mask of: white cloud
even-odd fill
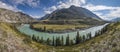
[[[21,10],[19,10],[17,8],[7,4],[2,2],[1,0],[0,3],[0,8],[2,8],[14,11],[16,12]]]
[[[26,3],[30,6],[34,7],[38,7],[39,5],[40,0],[27,0]]]
[[[44,12],[48,14],[56,10],[57,9],[68,8],[72,5],[80,7],[81,5],[86,3],[85,0],[68,0],[65,2],[61,2],[63,1],[58,2],[58,5],[57,6],[51,6],[50,8],[46,8]],[[52,8],[54,7],[54,9]]]
[[[112,10],[107,14],[102,17],[105,18],[107,19],[105,20],[111,20],[115,18],[119,18],[118,17],[120,18],[120,7],[118,8],[114,9],[116,10]]]
[[[80,7],[81,5],[86,3],[85,0],[69,0],[66,2],[61,2],[60,0],[58,7],[57,8],[59,9],[64,8],[68,8],[72,5]]]
[[[19,5],[20,4],[25,5],[26,4],[31,7],[38,7],[40,3],[40,0],[11,0],[12,4]]]
[[[88,9],[100,17],[105,20],[109,20],[113,19],[117,17],[120,17],[119,13],[120,15],[120,7],[115,7],[102,5],[98,5],[88,4],[84,6],[81,6]],[[101,11],[102,10],[109,10],[109,13],[104,14],[103,12],[95,12],[97,11]]]
[[[47,9],[46,8],[44,12],[48,14],[57,9],[57,7],[55,6],[53,6]]]
[[[36,18],[41,18],[41,16],[36,16],[30,15],[31,17]]]
[[[55,10],[57,9],[68,8],[72,5],[79,7],[81,7],[86,8],[94,13],[100,17],[105,20],[110,20],[117,17],[120,17],[120,7],[107,6],[103,5],[94,5],[90,3],[88,4],[86,4],[86,0],[68,0],[65,2],[61,2],[63,1],[58,2],[58,5],[56,6],[51,6],[50,8],[46,8],[44,12],[48,14],[49,14]],[[105,14],[102,12],[96,12],[98,11],[102,11],[103,10],[108,10],[109,12]]]
[[[103,10],[115,10],[116,8],[120,8],[118,7],[114,7],[102,5],[98,5],[88,4],[84,6],[81,6],[85,8],[86,8],[92,11],[96,11]]]
[[[111,10],[109,14],[107,16],[111,17],[109,16],[116,17],[120,17],[120,7],[118,8],[115,9],[117,10]]]
[[[108,20],[107,16],[103,15],[103,13],[99,12],[92,12],[94,13],[102,19],[107,20]],[[110,19],[110,18],[109,17],[109,19]]]
[[[53,11],[48,10],[43,11],[47,14],[49,14]]]
[[[23,4],[24,0],[12,0],[10,1],[16,4]]]

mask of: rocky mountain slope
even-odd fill
[[[46,46],[48,45],[43,45],[39,43],[39,44],[35,42],[32,40],[31,39],[31,38],[17,31],[16,28],[15,29],[13,24],[5,23],[1,23],[0,21],[0,52],[46,52],[52,48],[48,47]]]
[[[79,23],[90,23],[94,24],[102,22],[101,23],[104,21],[102,19],[87,9],[81,7],[71,6],[70,8],[57,10],[53,12],[50,14],[48,14],[41,18],[41,20],[55,21],[61,21],[65,20],[70,21],[77,21]]]
[[[25,23],[33,21],[34,19],[28,15],[21,12],[16,12],[9,10],[1,8],[0,9],[0,22],[7,22],[11,23],[22,22],[27,22]]]

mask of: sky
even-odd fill
[[[54,11],[58,9],[68,8],[72,5],[79,7],[81,7],[85,8],[89,10],[100,17],[101,18],[105,20],[109,20],[120,17],[120,0],[0,0],[0,8],[3,8],[11,10],[17,12],[19,11],[27,14],[35,18],[40,18],[47,14],[49,14]]]

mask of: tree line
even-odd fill
[[[62,37],[64,36],[58,37],[54,37],[54,35],[52,39],[48,38],[45,40],[44,41],[43,37],[39,38],[39,37],[34,35],[32,36],[32,40],[36,41],[37,42],[42,43],[47,45],[56,46],[67,46],[79,44],[84,42],[93,38],[91,32],[86,35],[81,36],[79,32],[77,32],[77,34],[75,38],[74,39],[70,39],[70,37],[68,33],[67,37]],[[107,31],[107,26],[106,26],[100,30],[96,32],[94,37],[100,36],[101,35]]]
[[[30,28],[36,30],[37,31],[46,32],[47,30],[46,31],[46,26],[45,26],[42,28],[34,28],[33,24],[30,24]]]

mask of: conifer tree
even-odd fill
[[[32,35],[32,40],[34,40],[34,35]]]
[[[32,39],[33,40],[37,42],[37,39],[33,34]]]
[[[56,37],[56,46],[58,46],[58,37]]]
[[[69,34],[68,35],[66,38],[66,46],[69,46],[70,45]]]
[[[93,38],[92,37],[92,34],[90,32],[89,34],[89,39]]]
[[[59,36],[57,42],[58,40],[58,46],[61,46],[61,41]]]
[[[39,41],[39,37],[38,35],[36,39],[37,41],[38,43]]]
[[[56,37],[56,46],[61,46],[61,44],[60,37]]]
[[[52,45],[55,46],[55,42],[54,37],[53,35],[53,40]]]
[[[55,46],[58,46],[58,43],[57,38],[56,36],[55,42]]]
[[[41,43],[44,43],[43,37],[42,36],[39,42]]]
[[[79,32],[77,32],[76,40],[76,44],[80,43],[80,39]]]
[[[50,45],[50,39],[48,37],[47,41],[47,45]]]
[[[70,45],[73,45],[74,44],[73,40],[70,40]]]
[[[99,36],[98,35],[98,31],[95,32],[95,37]]]
[[[62,35],[61,40],[61,44],[63,47],[64,43],[64,39]]]
[[[82,40],[83,42],[87,40],[86,39],[85,35],[83,35]]]

